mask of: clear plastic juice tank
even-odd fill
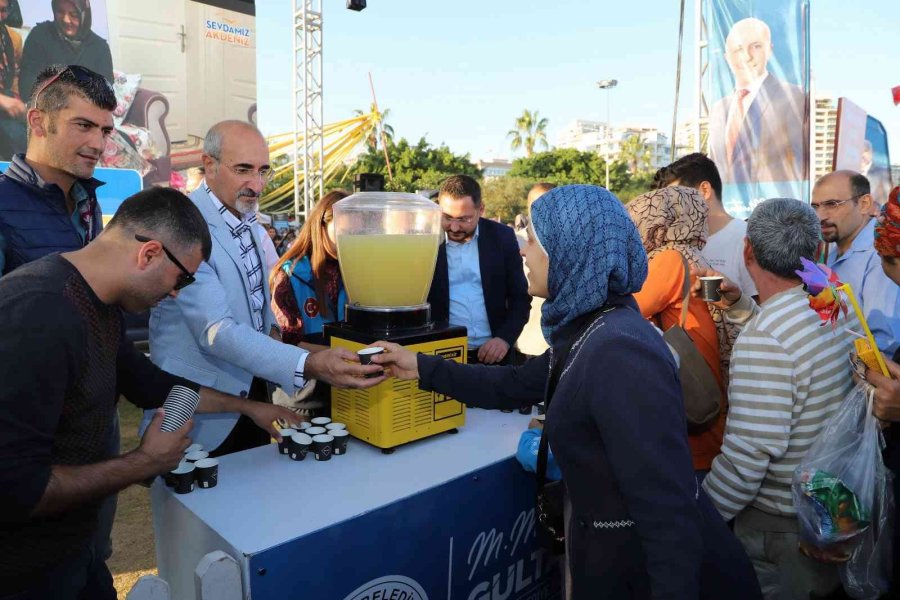
[[[352,306],[377,308],[406,308],[419,307],[425,304],[434,271],[437,254],[442,234],[440,209],[435,203],[421,196],[405,193],[383,192],[359,192],[336,203],[333,208],[335,233],[342,278]]]

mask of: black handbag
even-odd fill
[[[537,458],[536,473],[537,480],[536,509],[537,522],[536,535],[540,544],[553,556],[565,554],[565,527],[564,510],[566,494],[563,481],[546,482],[549,443],[548,436],[545,427],[542,431]],[[565,346],[560,349],[558,355],[551,355],[551,364],[549,380],[545,393],[545,414],[549,414],[550,403],[573,345],[601,316],[618,307],[612,306],[595,311],[584,317],[584,324]]]

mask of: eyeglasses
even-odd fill
[[[854,201],[866,194],[860,194],[850,198],[841,200],[835,199],[822,201],[821,203],[811,202],[810,206],[817,212],[820,208],[826,211],[830,211],[848,202]]]
[[[216,162],[224,166],[242,179],[247,180],[255,178],[259,178],[263,185],[266,185],[270,183],[274,177],[274,170],[268,167],[264,167],[256,171],[252,167],[238,166],[233,166],[227,165],[222,162],[218,158],[212,157]]]
[[[55,75],[43,83],[34,95],[33,101],[36,106],[39,97],[48,87],[60,79],[65,73],[69,73],[78,81],[84,83],[94,83],[101,80],[109,92],[114,93],[112,85],[102,76],[86,68],[79,65],[69,65],[61,70]]]
[[[195,282],[195,278],[194,274],[187,270],[166,246],[160,242],[162,248],[165,254],[182,273],[179,277],[173,289],[175,291],[180,290]],[[154,241],[153,239],[139,234],[135,234],[135,239],[140,242],[143,243]]]
[[[475,221],[479,217],[475,216],[470,216],[460,217],[456,218],[447,216],[442,214],[442,218],[445,222],[449,224],[456,223],[466,225],[470,224]]]

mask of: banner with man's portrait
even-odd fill
[[[838,102],[838,110],[833,159],[833,170],[850,170],[860,172],[869,179],[873,200],[880,206],[884,205],[892,187],[892,182],[887,133],[882,123],[870,115],[863,109],[846,98],[841,97]]]
[[[809,5],[808,0],[711,0],[708,4],[709,67],[711,72],[709,97],[708,153],[718,166],[723,182],[723,204],[734,217],[746,218],[758,202],[770,197],[790,197],[807,200],[809,193]]]

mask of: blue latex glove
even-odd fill
[[[526,430],[521,434],[516,454],[516,458],[525,470],[531,472],[536,472],[537,464],[537,457],[539,448],[542,429],[537,427]],[[548,458],[546,474],[547,481],[554,481],[562,479],[561,473],[553,455],[552,450],[548,449]]]

